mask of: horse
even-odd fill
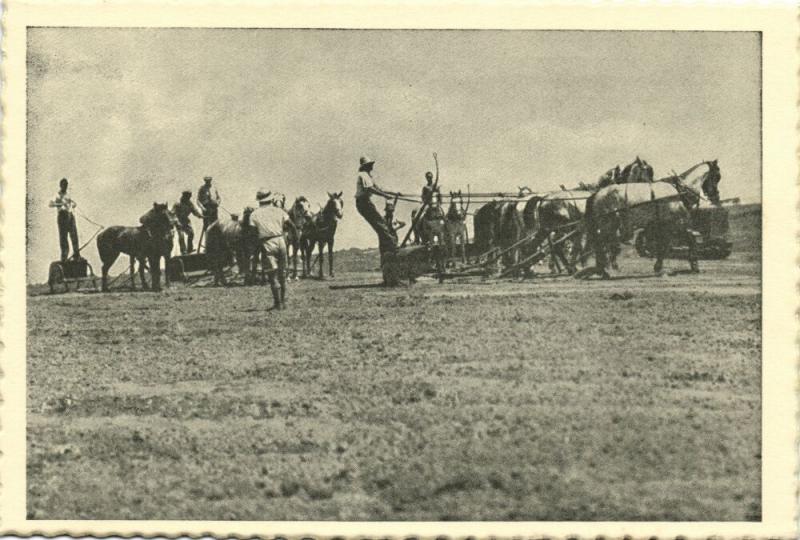
[[[529,194],[530,190],[520,188],[520,195],[526,197],[516,201],[492,201],[485,204],[477,210],[473,218],[474,234],[474,240],[477,251],[483,253],[493,249],[505,249],[518,242],[526,233],[526,224],[525,219],[527,203],[537,197]],[[520,250],[515,248],[504,255],[504,264],[509,265],[515,264],[519,258]]]
[[[462,263],[466,263],[466,246],[468,242],[468,233],[466,223],[465,224],[469,203],[465,206],[462,194],[460,190],[457,192],[450,192],[450,203],[445,218],[445,239],[448,250],[448,256],[453,259],[456,255],[456,245],[460,246]]]
[[[308,200],[304,195],[296,198],[288,212],[290,219],[294,225],[294,228],[290,227],[286,228],[285,232],[287,244],[288,256],[292,263],[292,279],[298,279],[297,272],[298,253],[300,253],[303,272],[303,277],[306,277],[306,266],[304,260],[304,253],[301,247],[301,233],[306,223],[311,218],[311,208]]]
[[[661,275],[663,268],[663,260],[668,254],[672,243],[681,243],[687,245],[690,272],[699,273],[694,234],[691,228],[691,210],[700,204],[701,199],[706,198],[714,205],[720,204],[718,186],[721,176],[717,161],[703,161],[680,175],[676,175],[651,183],[635,183],[611,185],[601,189],[591,196],[587,202],[586,221],[590,243],[594,249],[596,264],[592,271],[608,279],[607,267],[611,253],[611,261],[619,251],[619,243],[631,241],[638,229],[653,246],[656,258],[654,272]]]
[[[637,156],[635,160],[622,169],[618,165],[608,171],[600,177],[595,187],[596,189],[600,189],[609,185],[616,184],[647,182],[654,182],[654,176],[653,168],[644,160]]]
[[[479,207],[473,215],[473,222],[474,240],[475,248],[478,253],[483,253],[487,252],[495,247],[497,232],[497,227],[499,220],[499,201],[491,201]]]
[[[551,270],[559,270],[562,265],[570,273],[575,273],[576,265],[583,252],[584,244],[583,221],[585,210],[586,201],[590,196],[588,192],[580,190],[563,190],[543,195],[536,205],[536,232],[530,245],[536,250],[546,241],[550,247],[551,261]],[[559,236],[572,232],[569,228],[573,225],[577,227],[577,231],[571,239],[561,243],[553,243],[558,241]],[[568,243],[568,249],[564,248]]]
[[[412,210],[411,216],[414,227],[415,243],[421,243],[426,245],[435,244],[441,245],[446,243],[446,229],[445,231],[446,217],[441,205],[441,195],[438,191],[433,194],[433,199],[431,205],[424,210],[424,215],[419,219],[417,219],[419,209]]]
[[[253,254],[257,246],[257,241],[254,228],[250,224],[249,218],[254,208],[246,207],[243,212],[243,219],[239,220],[238,215],[232,214],[229,220],[218,219],[209,226],[206,233],[206,253],[208,258],[209,268],[214,274],[214,285],[228,285],[224,273],[224,268],[232,262],[236,263],[239,273],[244,275],[245,283],[251,283],[253,274],[250,265]]]
[[[329,277],[334,277],[333,245],[338,222],[343,216],[343,207],[342,192],[337,193],[328,193],[328,201],[323,209],[306,221],[301,236],[301,248],[304,254],[304,272],[307,276],[311,274],[312,257],[315,244],[319,245],[319,278],[323,280],[324,247],[327,243],[329,258]]]
[[[168,208],[167,204],[154,203],[152,208],[140,219],[141,225],[137,227],[117,226],[108,227],[99,234],[96,241],[99,255],[102,262],[102,291],[108,292],[108,272],[121,253],[129,254],[131,287],[135,291],[135,283],[134,262],[139,261],[139,274],[143,290],[149,288],[144,276],[145,260],[149,265],[153,291],[160,291],[160,260],[163,256],[167,265],[173,246],[174,228],[177,221]],[[165,272],[165,285],[170,286],[169,274]]]

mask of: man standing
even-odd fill
[[[426,183],[423,187],[421,196],[423,205],[425,203],[429,209],[432,206],[434,201],[434,194],[440,193],[438,186],[434,186],[433,181],[433,174],[429,171],[425,173]]]
[[[209,226],[218,219],[218,208],[221,203],[221,199],[216,189],[212,185],[213,178],[209,175],[204,178],[204,185],[199,188],[197,198],[199,204],[203,215],[203,228],[201,234],[201,243],[203,235]]]
[[[68,237],[72,244],[73,256],[74,259],[80,258],[77,228],[73,210],[77,205],[75,201],[67,194],[68,186],[68,181],[65,177],[60,180],[60,187],[59,191],[54,199],[50,201],[49,206],[57,208],[57,221],[62,262],[67,260],[69,250]]]
[[[287,249],[284,234],[285,228],[293,228],[294,226],[286,211],[278,206],[279,201],[271,197],[271,192],[261,188],[257,193],[256,198],[259,204],[258,208],[254,210],[250,216],[250,221],[255,230],[258,240],[258,246],[255,257],[263,256],[262,265],[268,264],[268,277],[274,302],[273,309],[286,309],[286,279]]]
[[[365,157],[361,157],[356,189],[356,209],[371,226],[378,236],[380,253],[382,254],[388,251],[393,252],[397,250],[397,236],[393,235],[389,227],[374,205],[371,199],[372,193],[389,198],[375,183],[372,177],[372,172],[375,162]]]
[[[176,228],[178,232],[180,250],[182,255],[194,252],[193,242],[194,234],[190,216],[193,215],[199,218],[203,218],[202,214],[191,199],[192,192],[189,189],[182,192],[181,199],[173,205],[172,211],[177,220]]]

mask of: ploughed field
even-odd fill
[[[651,276],[652,262],[628,254],[620,260],[624,278],[602,282],[544,277],[531,281],[420,282],[411,288],[330,290],[329,285],[378,282],[377,272],[341,272],[335,280],[291,283],[288,311],[272,313],[268,287],[209,288],[176,286],[162,294],[138,293],[39,295],[28,298],[28,513],[36,519],[441,520],[760,520],[761,314],[760,267],[755,216],[728,261],[701,261],[701,275]],[[668,268],[687,268],[686,261],[667,261]]]

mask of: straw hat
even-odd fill
[[[260,202],[268,202],[270,201],[271,191],[266,189],[267,188],[262,188],[257,191],[256,198],[256,200]]]

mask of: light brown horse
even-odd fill
[[[446,214],[445,229],[445,234],[448,256],[450,259],[456,257],[456,246],[460,248],[462,263],[466,263],[466,247],[468,243],[468,232],[466,224],[466,218],[468,214],[469,200],[465,205],[463,196],[460,190],[456,192],[450,192],[450,203]]]
[[[333,248],[338,222],[343,216],[343,207],[342,192],[328,194],[328,200],[324,208],[318,213],[312,216],[305,224],[301,234],[301,248],[304,252],[304,265],[306,274],[311,275],[312,258],[315,245],[319,245],[319,279],[323,279],[324,248],[327,244],[329,259],[329,276],[334,278],[334,267]]]
[[[285,233],[289,258],[292,262],[292,273],[290,278],[294,279],[298,279],[297,271],[298,257],[298,253],[300,255],[303,272],[301,276],[306,277],[306,266],[304,260],[304,252],[301,248],[301,234],[306,223],[311,217],[311,207],[308,199],[304,196],[299,196],[295,200],[288,212],[290,219],[295,227],[286,227]]]
[[[694,235],[691,229],[690,209],[699,204],[701,199],[706,198],[713,204],[719,204],[719,193],[717,185],[722,178],[716,160],[699,163],[682,174],[655,182],[610,185],[598,191],[587,201],[586,220],[590,243],[595,252],[596,266],[591,271],[608,279],[607,265],[619,251],[619,243],[632,240],[635,232],[640,230],[650,244],[654,246],[655,256],[654,272],[661,273],[663,269],[663,261],[668,254],[672,243],[686,245],[689,250],[688,256],[691,272],[699,272]]]
[[[551,260],[551,269],[560,269],[561,265],[570,273],[574,273],[584,247],[583,220],[586,202],[591,193],[580,190],[563,190],[546,194],[539,201],[536,207],[536,221],[537,231],[531,243],[534,248],[538,248],[546,243],[550,246]],[[577,230],[576,234],[563,243],[557,243],[561,237]]]

